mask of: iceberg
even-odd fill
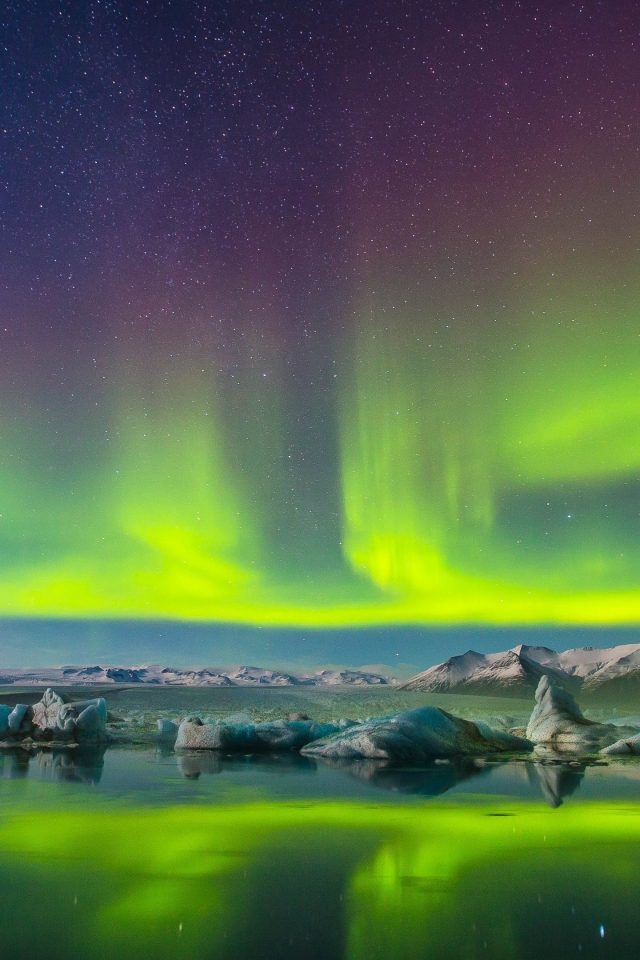
[[[304,755],[316,757],[388,760],[397,763],[411,764],[422,763],[436,757],[479,755],[490,753],[527,752],[533,748],[528,740],[495,730],[480,722],[476,723],[453,716],[441,708],[426,706],[379,718],[374,718],[308,745],[301,750]]]
[[[557,686],[545,675],[540,680],[535,694],[536,704],[530,718],[526,732],[526,737],[536,745],[552,747],[555,751],[593,752],[619,739],[621,728],[612,724],[602,724],[585,718],[572,695],[567,691]]]
[[[283,720],[269,721],[255,724],[249,723],[235,722],[229,719],[204,722],[198,717],[187,717],[179,726],[175,746],[177,750],[206,749],[235,753],[239,752],[248,753],[292,750],[297,751],[313,741],[333,735],[345,729],[344,724],[353,724],[353,721],[345,720],[334,723],[319,724],[311,720]]]
[[[7,714],[7,707],[0,707],[0,732],[6,735],[13,740],[30,737],[36,740],[64,740],[87,741],[102,740],[106,739],[107,707],[104,697],[68,703],[52,689],[47,687],[40,701],[32,705],[18,704]]]

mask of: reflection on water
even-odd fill
[[[539,761],[508,763],[473,760],[437,762],[420,769],[400,769],[382,761],[318,761],[293,754],[238,757],[201,750],[178,754],[161,746],[158,750],[17,749],[0,752],[0,956],[19,960],[45,954],[48,960],[175,960],[444,960],[489,957],[499,960],[561,960],[573,956],[626,960],[637,956],[635,908],[640,890],[640,807],[627,799],[583,802],[593,781],[637,784],[640,765]],[[146,776],[154,792],[139,790]],[[277,785],[287,784],[276,800]]]
[[[107,747],[101,746],[83,746],[75,748],[48,749],[21,747],[0,750],[0,778],[15,780],[33,777],[70,783],[98,784],[104,768],[104,760]]]
[[[244,756],[221,754],[215,751],[194,750],[180,752],[175,759],[183,777],[195,781],[202,775],[221,775],[237,773],[241,770],[267,773],[316,774],[320,771],[332,771],[354,779],[374,788],[408,794],[427,796],[438,796],[467,780],[486,774],[489,768],[483,763],[471,760],[435,761],[430,765],[417,769],[400,768],[384,760],[316,759],[293,753],[260,754]]]
[[[544,805],[496,799],[471,803],[374,804],[370,802],[260,803],[213,806],[130,807],[124,803],[56,810],[36,805],[0,817],[0,918],[3,956],[124,960],[219,957],[228,960],[435,960],[488,957],[504,960],[558,960],[573,956],[625,958],[637,957],[635,906],[640,892],[640,818],[635,804],[572,804],[557,810]]]
[[[566,760],[538,759],[516,760],[467,758],[438,760],[418,768],[403,768],[382,760],[320,759],[301,756],[292,752],[252,755],[226,754],[203,750],[174,752],[170,746],[161,745],[144,749],[93,747],[46,749],[33,745],[0,750],[0,781],[25,780],[89,786],[118,797],[124,791],[130,796],[142,793],[153,802],[224,801],[229,788],[250,789],[283,799],[372,796],[398,802],[403,797],[437,797],[453,791],[454,796],[491,794],[542,797],[551,807],[559,807],[565,798],[585,792],[588,799],[637,798],[640,781],[640,762],[625,760],[607,764],[600,760]],[[189,787],[189,782],[198,783],[198,794]]]
[[[435,761],[429,765],[416,769],[406,769],[398,767],[386,761],[338,759],[324,759],[323,764],[328,768],[356,778],[378,788],[409,794],[428,796],[438,796],[467,780],[477,777],[488,771],[486,765],[472,760],[455,760]]]
[[[262,771],[268,773],[287,772],[303,773],[316,771],[317,765],[314,760],[293,752],[286,752],[269,754],[233,755],[225,755],[216,751],[202,750],[182,751],[176,755],[177,766],[186,779],[198,779],[201,774],[213,775],[236,771],[241,768]]]
[[[437,796],[446,792],[460,783],[487,773],[488,768],[484,763],[471,760],[435,761],[431,764],[417,769],[404,769],[383,760],[324,759],[320,761],[293,753],[258,754],[245,756],[219,754],[215,751],[195,750],[180,752],[177,756],[178,767],[185,778],[194,780],[203,775],[219,775],[236,772],[241,768],[273,772],[317,773],[318,768],[337,772],[374,787],[406,794]]]
[[[575,761],[570,763],[536,763],[527,765],[527,769],[530,779],[537,778],[543,794],[550,806],[557,807],[561,805],[564,798],[573,794],[581,786],[586,770],[586,764]]]
[[[383,760],[327,759],[316,760],[291,753],[239,756],[204,750],[180,751],[176,758],[179,770],[186,779],[196,780],[202,775],[222,775],[237,772],[241,769],[268,772],[316,773],[318,768],[339,773],[376,788],[404,794],[435,797],[443,794],[467,781],[488,777],[497,764],[469,758],[438,760],[419,768],[402,768]],[[564,797],[572,795],[581,785],[587,768],[587,762],[547,762],[522,763],[530,785],[538,788],[551,807],[561,806]]]
[[[586,956],[633,957],[635,950],[631,916],[640,885],[638,817],[635,807],[622,811],[599,807],[580,809],[580,816],[565,818],[550,810],[545,816],[515,807],[453,817],[442,816],[439,826],[407,835],[381,847],[376,856],[354,875],[351,885],[351,920],[346,955],[352,960],[402,960],[406,957],[487,957],[512,960],[523,958]],[[627,842],[622,838],[626,828],[630,831]]]

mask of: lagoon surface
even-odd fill
[[[366,761],[327,763],[291,756],[227,757],[201,751],[178,755],[166,747],[141,743],[92,750],[0,752],[0,921],[2,958],[182,958],[353,960],[416,960],[420,958],[498,958],[637,957],[637,905],[640,892],[640,764],[632,761],[609,763],[541,763],[530,760],[435,763],[421,770],[398,769]],[[111,708],[157,710],[164,696],[162,712],[181,711],[174,691],[122,691],[108,701]],[[268,692],[248,691],[242,694],[244,709],[256,717],[278,708]],[[184,691],[181,695],[204,700],[212,713],[231,712],[218,691]],[[373,694],[351,699],[352,715]],[[496,703],[485,703],[486,714],[495,713]],[[316,714],[324,707],[318,694]]]

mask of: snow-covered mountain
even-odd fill
[[[151,664],[133,667],[105,666],[69,666],[50,668],[28,668],[9,670],[0,670],[0,685],[31,685],[56,684],[60,685],[113,684],[117,683],[167,685],[212,686],[287,686],[293,685],[324,686],[348,685],[357,686],[384,685],[394,682],[379,674],[355,670],[321,670],[311,673],[295,674],[249,666],[242,666],[222,668],[174,668]]]
[[[432,667],[400,685],[399,689],[438,692],[480,693],[503,693],[534,690],[542,674],[550,675],[567,688],[599,689],[605,683],[609,686],[619,680],[624,680],[627,684],[635,678],[640,686],[640,643],[601,649],[590,647],[576,648],[560,652],[544,647],[521,645],[500,653],[480,654],[472,650]]]

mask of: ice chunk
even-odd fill
[[[621,728],[608,724],[602,724],[591,721],[584,717],[572,695],[552,682],[547,675],[540,679],[536,692],[536,703],[528,724],[526,734],[527,738],[536,744],[547,745],[558,751],[571,751],[586,752],[595,750],[615,741],[620,736]]]
[[[249,753],[263,748],[263,744],[255,734],[255,729],[252,725],[236,724],[217,722],[203,724],[199,717],[188,717],[179,726],[175,749],[211,749],[232,752],[245,752]]]
[[[157,720],[158,735],[168,739],[177,736],[178,730],[178,725],[174,722],[166,718],[162,718]]]
[[[3,704],[0,707],[0,734],[4,733],[8,730],[9,722],[9,717],[12,712],[12,708],[7,705]]]
[[[385,717],[372,719],[350,727],[330,737],[309,745],[302,749],[304,755],[314,756],[380,759],[403,763],[420,763],[435,757],[463,755],[480,755],[493,752],[516,752],[529,751],[532,745],[527,741],[503,732],[495,731],[484,724],[478,724],[456,717],[437,707],[423,707]]]
[[[80,712],[75,721],[79,739],[99,739],[103,738],[106,721],[106,717],[102,717],[97,703],[90,703]]]
[[[621,739],[610,745],[602,749],[599,753],[614,756],[625,756],[640,755],[640,734],[626,739]]]
[[[31,726],[30,717],[31,719],[31,710],[29,705],[19,703],[15,705],[8,718],[8,725],[9,729],[12,733],[27,732]]]
[[[180,725],[176,742],[176,749],[210,749],[231,752],[243,752],[247,753],[271,751],[296,750],[317,739],[337,733],[341,728],[336,724],[318,724],[311,720],[283,720],[269,721],[256,724],[234,723],[224,720],[202,722],[201,718],[191,717],[184,720]]]

